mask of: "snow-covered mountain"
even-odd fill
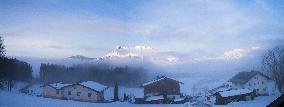
[[[99,58],[99,59],[103,60],[116,61],[122,62],[120,61],[138,61],[143,62],[141,61],[149,62],[160,65],[168,65],[180,63],[181,61],[179,57],[173,53],[167,52],[163,52],[153,48],[146,46],[124,47],[126,46],[117,46],[113,51]]]
[[[177,75],[185,73],[191,74],[194,73],[200,73],[207,74],[204,72],[213,73],[232,73],[241,71],[246,70],[255,69],[259,69],[261,56],[260,52],[256,51],[255,52],[256,48],[242,49],[238,49],[226,52],[222,55],[214,57],[190,57],[190,55],[186,55],[174,52],[170,52],[160,51],[160,50],[145,46],[137,46],[133,47],[117,46],[115,49],[108,53],[97,58],[92,58],[80,55],[77,55],[65,58],[45,58],[23,57],[16,57],[16,58],[27,62],[31,64],[33,68],[35,75],[39,75],[40,65],[42,63],[48,63],[64,65],[68,66],[76,64],[81,64],[92,63],[96,64],[101,63],[106,63],[110,65],[117,66],[126,66],[142,67],[146,68],[151,71],[156,72],[165,72],[173,75]]]

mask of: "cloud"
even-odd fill
[[[253,52],[258,50],[262,48],[259,47],[250,47],[252,48],[245,49],[241,49],[239,48],[231,50],[224,52],[224,53],[220,58],[224,59],[229,60],[239,59],[247,56]]]
[[[195,62],[196,61],[201,61],[216,60],[239,60],[246,57],[250,56],[250,55],[255,53],[257,51],[261,49],[260,47],[254,46],[255,47],[247,48],[237,48],[230,50],[226,51],[222,54],[214,57],[215,56],[204,56],[193,58]]]
[[[164,52],[173,51],[177,53],[186,53],[190,58],[194,53],[195,57],[214,56],[225,51],[238,47],[235,51],[226,53],[229,58],[233,54],[237,54],[241,57],[246,47],[272,45],[276,43],[270,41],[283,39],[283,19],[281,19],[282,14],[266,1],[260,1],[242,2],[221,0],[219,1],[197,0],[185,1],[158,0],[145,2],[139,4],[133,3],[120,5],[110,2],[106,5],[102,5],[102,11],[95,6],[99,2],[88,1],[84,1],[68,3],[61,2],[52,2],[51,5],[37,2],[42,5],[36,6],[31,5],[36,3],[26,3],[32,6],[25,6],[20,10],[12,8],[1,8],[4,12],[0,13],[1,16],[5,16],[6,20],[1,20],[0,23],[4,23],[5,26],[0,27],[0,31],[7,43],[7,53],[11,55],[22,55],[26,56],[33,55],[37,56],[54,57],[54,56],[67,57],[71,54],[82,54],[92,57],[96,57],[104,55],[111,49],[118,44],[129,46],[141,45],[154,47]],[[134,52],[126,56],[135,56],[139,52]],[[27,50],[22,49],[33,49],[33,54]],[[108,10],[108,7],[113,7],[115,10]],[[121,11],[116,6],[124,8]],[[57,53],[55,54],[46,54],[48,53]],[[13,21],[9,21],[12,17]],[[14,17],[16,13],[17,17]]]

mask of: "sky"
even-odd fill
[[[252,51],[263,49],[267,49],[284,43],[284,1],[280,0],[174,0],[77,0],[0,0],[0,34],[4,39],[4,43],[6,47],[6,55],[11,56],[47,57],[65,58],[74,55],[82,55],[90,57],[97,57],[104,56],[118,46],[123,46],[132,47],[141,46],[150,47],[160,52],[169,52],[186,56],[193,56],[202,59],[217,59],[229,57],[238,58],[244,56]]]

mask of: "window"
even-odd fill
[[[259,86],[259,81],[258,84]]]
[[[77,92],[77,96],[80,96],[81,92]]]
[[[56,90],[56,94],[59,94],[59,90]]]
[[[266,88],[264,88],[263,91],[266,91]]]
[[[262,81],[262,84],[264,84],[264,81]]]
[[[249,83],[249,86],[251,86],[251,83]]]
[[[71,95],[71,91],[68,91],[68,95]]]
[[[88,93],[88,97],[91,97],[92,93]]]
[[[256,83],[253,84],[256,85]]]
[[[259,91],[259,89],[256,90]]]

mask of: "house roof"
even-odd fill
[[[182,82],[169,78],[164,76],[164,77],[159,78],[148,82],[141,85],[144,87],[144,86],[152,84],[162,80],[167,79],[173,80],[179,83],[184,84]]]
[[[89,88],[100,92],[101,91],[102,91],[108,87],[106,86],[105,86],[99,83],[92,81],[88,81],[79,83],[81,85]]]
[[[56,83],[50,84],[48,85],[56,89],[60,89],[66,86],[73,85],[71,84],[63,84],[62,82],[58,82],[60,83]]]
[[[240,95],[250,93],[252,93],[252,91],[246,88],[242,89],[234,90],[227,91],[219,92],[222,97],[226,97]]]
[[[237,84],[245,84],[246,83],[252,78],[256,75],[259,74],[264,77],[270,80],[270,78],[262,73],[258,71],[245,72],[244,70],[244,72],[240,72],[236,75],[232,77],[229,81],[230,82]]]
[[[64,84],[61,82],[49,84],[47,85],[50,86],[56,89],[61,89],[65,87],[76,85],[80,85],[88,88],[99,92],[104,90],[108,87],[106,86],[105,86],[96,82],[92,81],[88,81],[84,82],[80,82],[76,84]]]

